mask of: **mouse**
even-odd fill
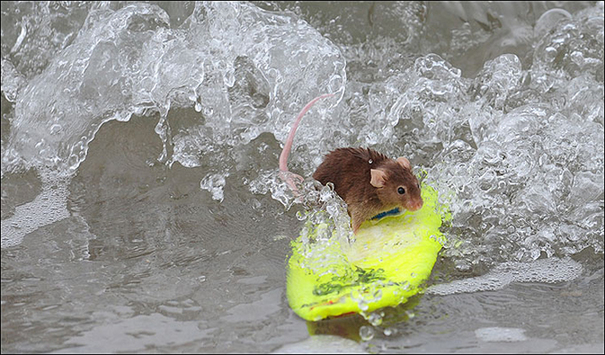
[[[355,235],[363,222],[369,219],[377,219],[384,215],[402,212],[403,210],[416,211],[422,208],[423,204],[420,185],[416,177],[413,173],[410,161],[404,157],[392,159],[381,153],[369,148],[339,148],[327,154],[312,176],[323,185],[332,183],[335,191],[346,203],[353,231]],[[302,177],[289,171],[287,167],[287,161],[293,142],[295,133],[304,114],[319,100],[335,94],[324,94],[310,101],[301,111],[295,120],[280,156],[280,176],[287,184],[296,196],[300,196],[301,192],[297,189],[295,180],[304,181]]]

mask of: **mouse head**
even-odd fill
[[[382,165],[370,171],[371,175],[370,184],[376,188],[376,192],[380,200],[386,207],[390,208],[398,206],[411,211],[419,210],[423,204],[420,188],[418,181],[411,170],[411,165],[408,159],[401,157],[394,161],[390,160],[385,161]]]

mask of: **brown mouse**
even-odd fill
[[[412,211],[419,210],[423,205],[419,182],[412,172],[409,160],[403,157],[393,160],[380,153],[368,148],[339,148],[326,155],[323,161],[313,174],[313,178],[325,185],[329,182],[334,183],[334,190],[347,204],[348,210],[352,223],[353,232],[356,233],[362,223],[367,220],[385,212],[398,209],[404,209]],[[280,157],[280,166],[281,176],[288,184],[295,194],[299,194],[293,180],[295,178],[302,180],[300,176],[290,173],[287,168],[287,158],[290,152],[295,132],[302,117],[317,100],[333,94],[319,96],[306,105],[297,118],[292,128]]]

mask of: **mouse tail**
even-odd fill
[[[334,94],[325,94],[315,98],[305,105],[298,115],[294,123],[288,136],[281,154],[279,160],[279,168],[281,172],[288,172],[287,163],[288,158],[292,147],[295,134],[298,127],[302,118],[311,108],[315,103],[321,99],[328,97],[334,96]]]

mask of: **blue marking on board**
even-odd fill
[[[387,216],[391,215],[395,215],[400,213],[400,209],[401,208],[397,207],[393,209],[388,211],[382,212],[371,218],[373,220],[380,219]]]

